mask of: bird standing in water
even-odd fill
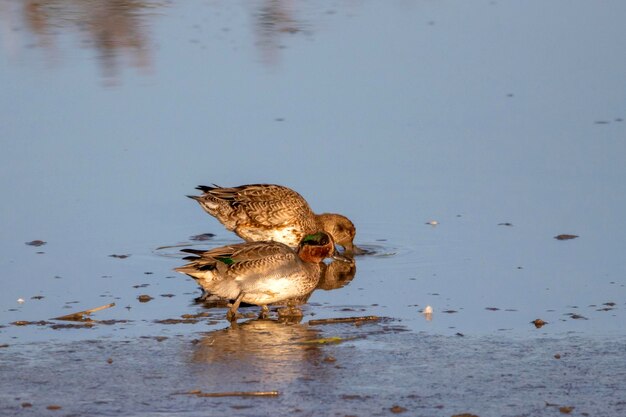
[[[320,262],[325,258],[334,256],[335,248],[331,237],[327,233],[319,232],[304,236],[296,251],[279,242],[250,242],[225,246],[202,252],[190,251],[196,255],[188,258],[191,262],[174,270],[192,276],[204,290],[220,297],[234,301],[226,315],[231,322],[236,320],[238,307],[241,302],[262,306],[262,316],[267,315],[269,304],[303,296],[314,290],[320,278],[321,270]]]
[[[336,244],[343,246],[348,256],[360,251],[353,243],[356,230],[354,225],[346,216],[331,213],[315,214],[307,202],[300,194],[284,186],[269,184],[250,184],[230,188],[201,186],[195,187],[204,193],[199,196],[187,196],[198,202],[204,210],[213,216],[229,230],[233,231],[246,241],[274,241],[283,243],[293,248],[297,247],[305,236],[322,230],[329,234]]]

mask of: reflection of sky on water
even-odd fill
[[[49,296],[37,305],[30,301],[7,315],[9,321],[28,315],[33,319],[56,317],[63,302],[79,299],[89,308],[110,301],[99,295],[109,291],[121,306],[134,305],[129,315],[184,314],[195,289],[190,282],[164,278],[178,262],[152,255],[152,248],[177,243],[201,232],[215,232],[221,240],[230,236],[185,197],[198,184],[282,183],[300,191],[316,210],[346,213],[358,226],[357,243],[374,244],[379,239],[399,254],[385,258],[361,258],[354,282],[339,291],[317,291],[310,300],[323,305],[318,314],[337,315],[332,306],[356,305],[374,313],[404,317],[416,329],[491,331],[522,326],[539,315],[566,330],[620,332],[624,306],[604,314],[586,306],[624,299],[623,237],[626,232],[626,197],[623,192],[626,113],[623,97],[626,63],[622,58],[625,3],[615,2],[600,6],[586,2],[371,2],[314,5],[295,2],[211,3],[150,4],[103,14],[84,3],[39,1],[39,11],[58,4],[40,17],[24,2],[2,2],[2,58],[0,62],[0,191],[2,198],[0,229],[3,316],[17,298],[43,292]],[[151,291],[178,292],[179,296],[136,306],[129,285],[144,282],[144,271],[155,271]],[[575,305],[593,320],[559,322]],[[415,312],[430,303],[436,311],[429,325]],[[47,240],[44,256],[22,243],[35,239]],[[560,243],[551,238],[560,233],[575,233],[581,238]],[[126,261],[107,258],[112,253],[133,253]],[[67,10],[99,23],[78,23]],[[484,308],[516,309],[510,317]],[[128,71],[134,63],[149,71]],[[454,314],[436,314],[443,309],[460,310]],[[423,224],[438,219],[437,228]]]

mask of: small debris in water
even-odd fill
[[[402,413],[406,411],[407,411],[407,409],[398,405],[395,405],[391,407],[390,410],[392,413]]]
[[[567,240],[574,239],[579,237],[578,235],[568,234],[561,234],[554,237],[554,238],[558,240]]]
[[[344,400],[364,400],[372,397],[368,396],[363,396],[354,394],[344,394],[340,397]]]
[[[496,307],[486,307],[485,309],[489,311],[499,311],[500,309]]]
[[[94,321],[95,323],[105,325],[111,325],[121,323],[128,323],[129,321],[130,320],[126,320],[122,319],[122,320],[111,319],[109,320],[102,320]]]
[[[432,321],[433,309],[430,305],[428,305],[423,309],[422,313],[423,315],[427,321]]]
[[[569,406],[561,406],[563,407],[559,407],[559,411],[564,414],[569,414],[573,411],[575,407]]]
[[[18,326],[37,325],[45,325],[52,324],[51,322],[45,321],[44,320],[38,321],[27,321],[19,320],[21,321],[17,321],[10,323],[13,325]]]
[[[154,298],[149,295],[145,294],[141,294],[143,295],[140,295],[136,298],[140,301],[138,302],[145,303],[150,301]]]
[[[556,359],[560,359],[561,357],[562,356],[558,353],[554,355],[555,360]]]
[[[432,220],[425,223],[425,224],[433,226],[437,226],[439,223],[439,222],[435,220]]]
[[[198,319],[165,319],[163,320],[155,320],[154,322],[158,324],[193,324],[198,323]]]
[[[214,236],[215,238],[215,234],[211,233],[204,233],[199,235],[191,236],[189,239],[193,241],[204,241],[212,239]]]
[[[360,317],[354,317],[336,318],[309,320],[308,324],[312,326],[316,325],[320,325],[342,323],[348,323],[370,321],[378,321],[382,319],[377,316],[362,316]]]
[[[112,364],[113,363],[113,359],[111,358],[109,358],[105,361],[109,364]]]
[[[337,336],[333,337],[323,338],[308,340],[298,343],[301,344],[309,345],[324,344],[336,344],[341,343],[345,341],[355,339],[353,338],[344,338]]]
[[[469,413],[464,413],[460,414],[454,415],[451,417],[479,417],[479,416]]]
[[[201,318],[210,316],[208,312],[199,312],[201,313],[193,314],[185,314],[181,315],[181,318],[186,319]]]
[[[141,284],[133,285],[133,288],[144,288],[150,285],[151,284],[143,283],[145,284]]]
[[[540,328],[549,323],[547,322],[546,322],[541,319],[535,319],[535,320],[531,322],[531,323],[535,325],[536,328]]]
[[[38,300],[40,300],[44,298],[44,296],[38,295],[36,296],[32,296],[31,299]]]
[[[337,361],[338,360],[334,357],[330,355],[327,355],[323,360],[323,362],[329,363],[333,363]]]
[[[25,243],[26,245],[38,247],[47,244],[47,242],[40,240],[32,240],[34,241],[26,242]]]
[[[512,227],[513,225],[512,223],[508,222],[502,222],[504,223],[499,223],[498,226],[505,226]]]
[[[170,298],[175,296],[174,294],[168,293],[166,294],[162,294],[159,296],[164,297]]]
[[[10,346],[7,344],[0,344],[0,348],[6,348]]]
[[[17,303],[22,304],[26,301],[22,298],[18,298],[17,301]]]
[[[58,405],[52,404],[54,405],[48,405],[46,408],[46,409],[51,410],[60,410],[62,407]]]
[[[49,327],[54,330],[65,329],[80,329],[91,328],[95,325],[94,324],[93,322],[86,322],[78,324],[73,323],[63,324],[53,324]]]
[[[131,256],[130,254],[110,254],[109,257],[121,259],[123,259],[127,258]]]
[[[21,402],[21,407],[24,408],[29,408],[33,406],[32,403],[27,402],[23,402],[22,404]]]
[[[205,393],[200,390],[191,390],[193,391],[174,393],[171,395],[194,395],[198,397],[228,397],[232,396],[253,397],[272,397],[281,395],[279,391],[245,391],[223,392]]]

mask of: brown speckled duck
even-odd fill
[[[276,241],[295,248],[306,235],[322,230],[329,234],[336,243],[344,247],[346,254],[350,255],[359,250],[352,244],[356,231],[352,222],[343,215],[329,213],[315,214],[305,199],[298,193],[284,186],[269,184],[252,184],[229,188],[201,186],[195,187],[204,193],[200,196],[187,196],[199,202],[204,210],[216,218],[229,230],[233,231],[246,241]]]
[[[306,235],[299,244],[297,252],[281,242],[250,242],[215,248],[199,254],[195,251],[187,251],[197,255],[186,259],[193,261],[175,270],[193,277],[205,291],[226,299],[235,300],[226,315],[230,322],[236,320],[238,307],[241,302],[262,306],[262,317],[268,313],[267,305],[302,296],[314,290],[320,278],[321,270],[320,262],[325,258],[333,256],[335,249],[332,239],[325,233],[320,232],[315,234]]]

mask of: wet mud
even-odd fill
[[[208,407],[214,414],[251,416],[260,415],[341,415],[384,416],[390,414],[444,416],[471,414],[481,416],[551,416],[569,410],[575,415],[616,416],[626,412],[626,387],[621,382],[626,376],[624,360],[626,339],[602,340],[580,337],[553,338],[547,337],[526,338],[441,336],[399,331],[389,321],[312,326],[308,324],[286,324],[271,320],[248,320],[237,325],[194,336],[147,337],[130,340],[87,340],[71,343],[46,342],[5,347],[0,354],[0,415],[22,415],[27,410],[39,414],[52,405],[60,406],[67,415],[147,415],[204,416]]]

